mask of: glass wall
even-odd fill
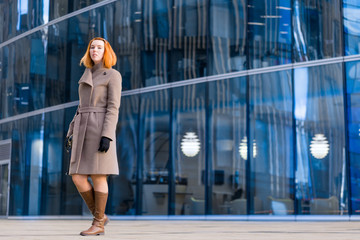
[[[293,32],[293,57],[295,62],[307,61],[341,56],[343,54],[342,45],[342,15],[339,9],[341,9],[341,5],[340,0],[330,0],[326,1],[322,0],[309,1],[301,0],[293,0],[292,12]]]
[[[251,0],[247,2],[248,12],[248,42],[249,50],[248,54],[249,68],[259,68],[282,64],[290,63],[292,62],[291,55],[292,32],[291,15],[291,1],[289,0],[276,1],[272,0],[264,0],[260,1],[256,0]]]
[[[4,118],[46,107],[45,106],[46,67],[46,60],[47,56],[42,39],[43,34],[40,31],[33,34],[8,45],[1,49],[2,74],[0,76],[1,83],[0,86],[0,90],[5,93],[1,97],[2,101],[1,108],[1,113],[0,117]],[[17,49],[23,49],[20,51]]]
[[[247,120],[246,115],[247,109],[246,100],[247,92],[246,77],[236,78],[219,80],[208,84],[208,103],[208,136],[210,143],[209,148],[208,159],[211,163],[210,167],[212,172],[211,191],[211,196],[212,204],[211,206],[212,214],[247,214],[247,197],[246,170],[248,154],[247,153],[247,135],[246,128]]]
[[[209,23],[209,55],[208,69],[209,75],[213,75],[230,72],[243,70],[247,68],[246,64],[246,49],[247,23],[246,25],[247,10],[245,1],[235,0],[211,0],[209,10],[210,14]]]
[[[208,152],[206,151],[207,147],[207,135],[206,127],[208,119],[206,95],[206,84],[200,84],[196,85],[191,85],[172,89],[171,134],[171,142],[172,178],[175,182],[171,185],[170,192],[175,200],[175,204],[173,214],[180,214],[201,215],[205,214],[208,199],[205,194],[206,188],[210,182],[209,175],[210,169],[205,163]]]
[[[296,181],[296,198],[298,202],[298,212],[301,214],[316,214],[320,215],[337,214],[347,214],[348,210],[347,187],[347,176],[345,139],[344,108],[342,66],[341,64],[332,64],[322,66],[306,68],[298,68],[294,70],[294,111],[296,127],[296,148],[297,152]]]
[[[169,99],[169,92],[166,90],[142,94],[140,100],[140,112],[141,112],[139,121],[140,143],[139,154],[142,167],[142,190],[141,198],[142,204],[142,214],[156,215],[167,214],[168,206],[169,173],[170,161],[169,157],[170,147],[170,129],[169,112],[170,108]]]
[[[360,24],[360,3],[356,0],[343,0],[343,13],[344,17],[343,24],[344,22],[345,46],[345,55],[350,55],[359,54],[360,52],[360,48],[359,44],[360,40],[360,32],[359,28]]]
[[[139,151],[141,145],[139,142],[139,95],[133,95],[131,96],[123,96],[121,100],[121,106],[119,114],[119,123],[117,127],[117,154],[119,166],[119,175],[110,177],[109,180],[109,197],[106,212],[115,215],[134,215],[139,208],[137,204],[143,198],[138,198],[136,184],[141,182],[141,174],[140,174],[142,163],[139,163],[140,157],[144,156]]]
[[[291,71],[278,71],[280,72],[268,73],[249,77],[250,105],[249,114],[250,126],[249,143],[245,142],[252,148],[249,155],[251,176],[250,181],[250,192],[249,200],[253,203],[249,213],[258,214],[264,214],[285,215],[294,213],[294,174],[293,147],[294,138],[293,134],[292,107],[292,99],[293,85],[291,79]]]
[[[79,0],[17,0],[12,1],[2,1],[0,4],[0,16],[3,16],[0,21],[2,27],[0,33],[0,43],[8,40],[27,31],[40,26],[74,11],[79,10],[85,7],[87,7],[104,0],[86,0],[88,1]],[[105,1],[109,3],[113,1]]]
[[[359,147],[360,141],[360,107],[359,103],[360,97],[360,62],[358,61],[346,63],[346,83],[347,87],[346,91],[347,95],[347,111],[348,127],[347,131],[348,137],[348,149],[350,165],[351,198],[351,204],[352,214],[359,214],[360,212],[360,169],[359,161],[360,159],[360,151]]]
[[[359,149],[360,126],[358,101],[359,89],[359,14],[360,4],[353,0],[277,1],[263,0],[164,0],[152,1],[114,0],[69,1],[47,0],[17,0],[13,1],[0,1],[0,57],[0,140],[12,139],[9,215],[89,215],[67,172],[69,157],[63,146],[68,126],[75,112],[78,98],[78,82],[85,68],[78,65],[91,37],[102,36],[110,42],[118,58],[115,68],[121,72],[123,94],[117,129],[117,152],[120,170],[120,175],[109,177],[109,198],[106,212],[110,215],[338,215],[360,214],[360,202],[359,181],[360,176]],[[351,58],[335,58],[351,54]],[[48,26],[38,27],[50,22]]]

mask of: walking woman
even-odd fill
[[[89,43],[87,50],[80,63],[86,67],[85,71],[79,81],[79,105],[75,115],[69,127],[67,138],[72,145],[69,172],[76,187],[94,217],[91,227],[87,230],[81,232],[80,235],[101,235],[105,234],[104,227],[108,222],[108,218],[105,214],[105,209],[108,196],[108,192],[107,175],[118,175],[119,171],[116,150],[116,137],[115,133],[118,120],[118,110],[120,106],[122,79],[120,73],[112,68],[116,63],[117,58],[108,41],[102,38],[93,38]],[[91,176],[92,184],[87,180]]]

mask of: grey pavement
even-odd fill
[[[161,221],[149,220],[136,220],[132,221],[118,220],[112,220],[105,228],[106,232],[104,236],[90,237],[84,237],[79,235],[79,231],[87,229],[90,225],[91,221],[87,220],[16,220],[0,219],[0,239],[14,240],[31,239],[63,240],[70,239],[122,239],[169,240],[185,239],[222,240],[232,239],[236,240],[281,239],[291,240],[296,239],[316,240],[320,239],[333,240],[339,240],[356,239],[360,238],[360,222],[351,221],[327,222],[298,222],[292,221],[281,222],[239,221],[193,221],[165,220]]]

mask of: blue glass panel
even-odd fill
[[[298,210],[299,214],[315,214],[319,215],[338,214],[345,214],[348,210],[346,163],[344,113],[342,64],[331,64],[322,66],[306,68],[298,68],[294,70],[294,88],[296,131],[296,146],[297,155],[296,184],[296,198],[298,202],[299,209]]]
[[[12,142],[11,165],[10,194],[10,198],[9,215],[36,215],[40,214],[41,184],[41,179],[42,173],[41,171],[43,155],[43,139],[44,135],[43,128],[43,115],[40,115],[28,118],[1,125],[1,131],[3,134],[7,132],[6,138],[10,138]]]
[[[16,0],[12,1],[0,1],[0,16],[3,16],[2,21],[2,28],[0,32],[0,43],[8,40],[20,34],[49,22],[50,21],[72,12],[102,1],[103,0],[90,0],[86,1],[78,0],[40,0],[42,1],[34,0]]]
[[[118,123],[116,140],[117,144],[117,154],[119,166],[119,176],[111,176],[109,179],[109,197],[107,205],[107,214],[118,215],[134,215],[136,212],[136,197],[137,177],[136,172],[138,167],[137,163],[139,147],[138,143],[139,135],[138,123],[139,107],[139,95],[135,95],[131,96],[122,97]]]
[[[40,32],[37,32],[28,37],[19,40],[1,49],[3,70],[0,76],[1,81],[0,90],[6,94],[2,96],[0,117],[4,118],[42,108],[45,106],[46,67],[46,43],[41,40],[44,35]],[[22,52],[18,50],[22,48]]]
[[[165,90],[158,91],[144,94],[141,95],[141,118],[139,124],[142,138],[140,140],[140,148],[143,164],[142,168],[143,176],[142,213],[145,215],[163,215],[168,213],[169,165],[169,126],[170,128],[169,119],[170,115],[169,92]]]
[[[292,62],[291,57],[291,31],[292,33],[291,25],[291,0],[279,1],[265,0],[260,1],[250,0],[248,3],[248,24],[249,66],[250,69],[290,63]]]
[[[196,215],[201,215],[205,214],[205,187],[207,186],[206,179],[205,153],[206,149],[205,127],[206,121],[206,107],[205,94],[206,84],[197,84],[172,89],[172,119],[171,123],[172,139],[171,137],[172,155],[174,176],[176,183],[174,187],[175,197],[175,214]]]
[[[360,44],[359,46],[360,38],[360,5],[359,1],[355,0],[343,0],[344,33],[345,34],[344,39],[345,37],[345,55],[350,55],[359,54],[360,52]]]
[[[246,143],[252,147],[252,151],[250,151],[250,165],[252,177],[251,188],[254,209],[251,209],[251,213],[258,214],[290,215],[294,213],[294,176],[293,144],[294,138],[293,134],[292,111],[292,95],[293,87],[291,83],[291,71],[282,71],[252,76],[249,78],[250,84],[250,139],[250,144]]]
[[[129,54],[137,60],[131,62],[134,77],[138,76],[142,78],[142,86],[151,86],[176,81],[206,76],[206,52],[207,20],[208,16],[206,0],[193,1],[174,1],[161,0],[157,1],[142,1],[142,7],[139,14],[133,17],[136,18],[135,23],[142,23],[140,35],[133,39],[130,37],[124,40],[134,46],[134,52]],[[127,28],[130,32],[134,32],[131,25]],[[141,61],[140,65],[137,61]]]
[[[210,31],[209,36],[210,40],[209,45],[208,70],[208,75],[213,75],[242,70],[246,69],[246,37],[247,33],[246,22],[246,12],[247,8],[244,1],[236,0],[210,0]]]
[[[293,36],[294,40],[293,45],[293,57],[295,62],[307,61],[326,58],[337,57],[342,55],[342,39],[341,28],[342,22],[340,8],[340,0],[314,1],[294,0],[292,8]]]
[[[246,138],[246,77],[241,78],[225,79],[209,83],[208,86],[209,91],[208,118],[210,129],[208,129],[211,142],[211,150],[209,150],[209,157],[208,161],[212,161],[213,182],[212,183],[212,214],[227,214],[242,215],[247,214],[246,183],[246,173],[247,145],[243,143]]]
[[[41,198],[39,215],[81,215],[83,211],[89,214],[87,207],[83,207],[82,200],[70,176],[66,175],[68,169],[70,158],[70,153],[66,152],[64,146],[65,138],[68,128],[67,122],[71,121],[77,108],[73,107],[68,109],[60,110],[47,113],[44,115],[43,138],[43,153],[41,165]]]
[[[348,144],[350,164],[351,184],[351,194],[352,214],[359,214],[360,212],[360,157],[360,103],[360,62],[358,61],[346,63],[347,94],[347,103],[348,125],[348,135],[349,139]]]

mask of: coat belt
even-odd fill
[[[87,127],[89,115],[89,113],[100,112],[100,113],[104,113],[106,112],[106,108],[100,107],[78,107],[80,108],[76,111],[81,114],[81,116],[80,121],[76,121],[74,127],[74,136],[73,140],[75,144],[74,153],[75,156],[70,159],[72,159],[71,163],[78,161],[77,168],[76,166],[76,171],[77,173],[80,165],[80,164],[83,146],[84,142],[85,134]]]
[[[79,113],[83,113],[96,112],[106,112],[106,108],[100,107],[80,107],[78,110]]]

